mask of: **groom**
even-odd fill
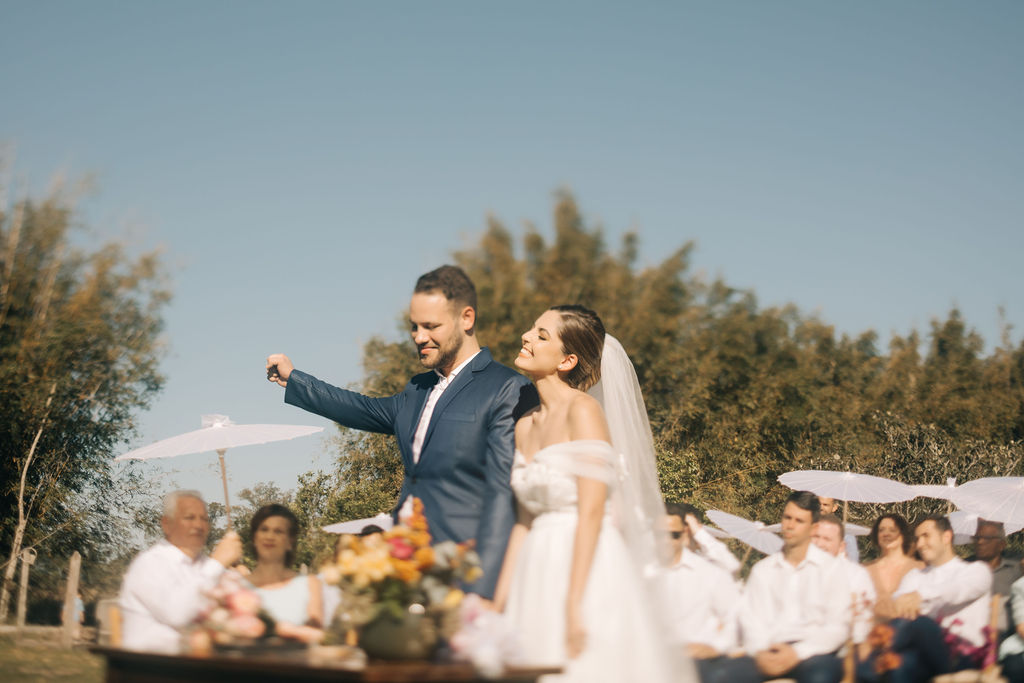
[[[267,360],[268,379],[286,387],[285,401],[351,428],[395,435],[405,467],[399,505],[412,495],[421,499],[435,541],[475,539],[484,574],[471,588],[485,598],[492,598],[515,517],[515,506],[510,484],[515,419],[537,403],[536,393],[525,377],[494,361],[488,349],[481,348],[475,335],[476,291],[470,278],[458,267],[445,265],[418,278],[409,306],[410,333],[426,372],[413,377],[401,393],[386,398],[373,398],[335,387],[297,369],[284,354],[271,354]]]

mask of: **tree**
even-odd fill
[[[879,338],[873,331],[839,336],[831,325],[792,306],[760,307],[754,293],[688,273],[693,245],[686,242],[660,262],[640,268],[637,236],[626,233],[618,250],[608,250],[601,227],[589,225],[570,193],[558,192],[554,204],[551,241],[530,225],[519,243],[497,218],[489,217],[480,239],[453,255],[477,285],[479,304],[477,334],[499,362],[510,363],[520,346],[520,335],[547,306],[560,303],[581,303],[597,310],[609,331],[620,339],[635,364],[652,423],[663,495],[668,500],[684,500],[758,519],[774,520],[788,491],[776,483],[780,473],[796,469],[852,470],[919,483],[945,483],[945,477],[974,478],[988,474],[1024,474],[1024,344],[1013,349],[1007,335],[991,357],[982,356],[983,342],[954,309],[945,320],[933,320],[928,337],[916,332],[890,340],[887,355],[879,351]],[[331,521],[367,516],[393,507],[401,479],[401,465],[393,438],[341,429],[334,489],[326,498]],[[364,347],[365,393],[385,396],[399,391],[411,375],[420,371],[409,342],[374,338]],[[917,501],[900,509],[922,512],[937,509],[934,503]],[[855,514],[876,514],[872,506],[851,506]]]
[[[157,366],[160,356],[161,310],[169,298],[156,252],[132,258],[114,243],[90,251],[75,245],[73,205],[58,191],[41,201],[22,199],[9,214],[0,213],[0,400],[5,419],[0,426],[0,536],[10,549],[0,596],[0,619],[5,618],[17,554],[28,544],[54,544],[91,528],[96,533],[96,520],[113,519],[131,491],[114,485],[110,461],[116,444],[126,440],[134,428],[134,412],[146,407],[163,382]],[[102,490],[104,495],[86,495]]]

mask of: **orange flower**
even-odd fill
[[[901,665],[901,656],[893,652],[885,652],[876,657],[875,666],[876,673],[882,674],[896,669]]]
[[[867,638],[868,644],[874,649],[880,649],[889,647],[893,638],[894,632],[891,626],[887,624],[877,624],[872,629]]]
[[[415,552],[413,556],[413,560],[419,568],[423,569],[431,567],[435,561],[435,557],[434,550],[428,546],[423,547],[419,547]]]
[[[425,531],[413,531],[408,536],[408,540],[415,546],[421,548],[430,546],[431,538],[430,534]]]
[[[420,579],[421,573],[417,567],[416,563],[412,561],[394,559],[392,562],[395,570],[395,575],[404,582],[410,584],[414,583]]]

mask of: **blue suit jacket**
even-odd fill
[[[293,371],[287,383],[285,401],[351,428],[396,435],[405,470],[399,503],[410,495],[421,498],[433,538],[438,541],[475,539],[484,574],[471,588],[486,598],[492,597],[515,516],[515,504],[510,482],[514,448],[514,423],[524,411],[538,404],[535,390],[525,377],[494,361],[485,347],[457,376],[440,397],[434,409],[418,462],[413,463],[412,442],[427,397],[439,376],[433,371],[414,376],[400,394],[378,399],[335,387],[298,370]]]

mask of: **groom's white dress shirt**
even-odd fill
[[[729,573],[694,552],[684,549],[679,562],[662,570],[661,577],[665,602],[670,621],[672,641],[681,644],[705,644],[724,654],[728,654],[737,647],[737,612],[740,601],[740,591]]]
[[[921,599],[920,613],[938,622],[943,629],[954,634],[976,646],[982,646],[985,642],[983,630],[989,622],[992,577],[990,569],[983,562],[966,562],[957,556],[942,565],[913,569],[904,576],[893,597],[917,591]]]
[[[438,380],[428,395],[415,432],[412,447],[412,454],[414,463],[418,463],[433,412],[440,397],[447,388],[454,380],[460,371],[478,355],[479,351],[452,370],[450,374],[446,377],[435,369],[434,373],[438,375]]]
[[[162,540],[134,558],[124,577],[119,602],[122,613],[122,646],[126,649],[174,654],[180,651],[182,634],[180,629],[194,621],[204,603],[203,591],[213,587],[225,569],[220,563],[204,555],[194,560],[167,540]]]
[[[795,567],[786,560],[781,552],[772,554],[754,565],[746,584],[740,609],[740,620],[745,650],[752,655],[778,643],[790,643],[801,661],[812,656],[836,652],[847,639],[850,628],[850,591],[844,571],[837,566],[838,560],[811,544],[803,561]]]

